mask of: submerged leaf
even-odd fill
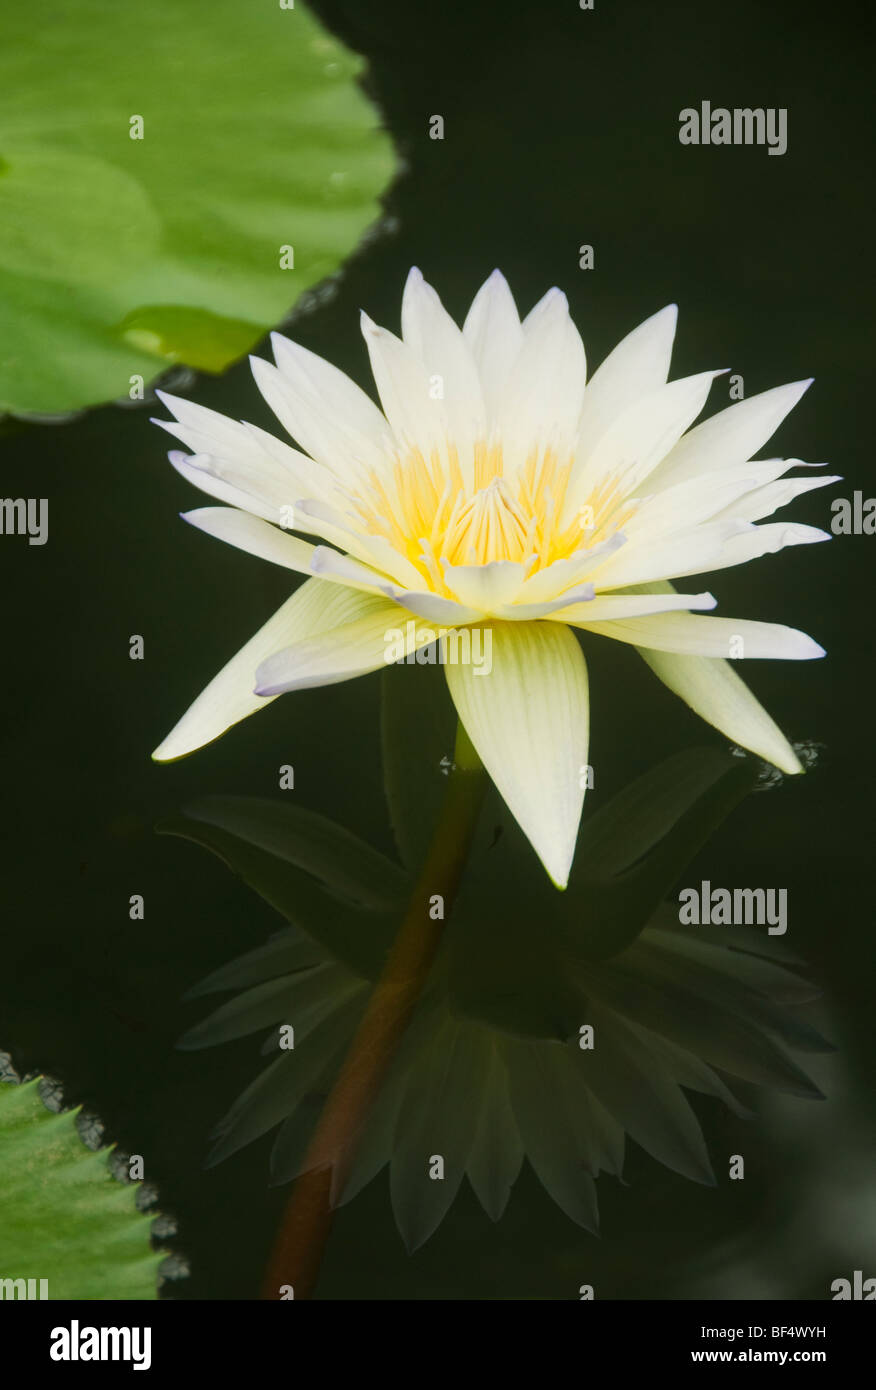
[[[325,889],[341,900],[375,910],[402,906],[408,887],[407,876],[391,861],[336,823],[312,811],[266,799],[246,797],[214,796],[197,801],[186,808],[186,815],[192,820],[215,827],[238,839],[242,843],[304,870],[319,880]]]
[[[322,817],[301,811],[294,816],[295,832],[284,845],[284,834],[291,824],[280,813],[273,831],[262,840],[279,854],[253,844],[252,838],[190,815],[176,815],[163,822],[159,830],[193,841],[217,855],[284,918],[361,976],[375,978],[398,927],[400,908],[366,912],[361,905],[381,895],[389,903],[404,881],[398,868],[338,826],[333,826]],[[243,827],[227,811],[236,798],[220,798],[224,806],[222,819],[239,830]],[[241,812],[244,826],[250,826],[245,805]]]
[[[436,1021],[430,1037],[412,1060],[396,1122],[391,1159],[391,1197],[396,1221],[409,1252],[418,1248],[435,1231],[451,1205],[465,1173],[475,1139],[489,1072],[489,1054],[482,1031],[469,1023],[446,1016]]]
[[[330,1197],[337,1206],[351,1201],[388,1163],[395,1218],[408,1249],[416,1249],[439,1226],[465,1175],[489,1217],[500,1218],[525,1157],[547,1191],[572,1220],[592,1231],[599,1225],[594,1178],[603,1171],[621,1177],[627,1135],[667,1167],[703,1184],[714,1182],[702,1130],[685,1092],[712,1095],[738,1115],[748,1114],[727,1083],[735,1077],[814,1098],[820,1094],[792,1054],[830,1046],[795,1010],[818,992],[783,963],[790,954],[762,933],[680,929],[676,907],[660,901],[681,867],[757,779],[756,762],[700,753],[668,760],[591,818],[582,871],[565,896],[554,892],[497,799],[488,807],[431,975]],[[373,909],[388,887],[404,902],[408,877],[358,841],[318,818],[267,802],[215,797],[173,826],[221,855],[297,924],[204,981],[198,991],[243,987],[245,991],[188,1033],[188,1045],[206,1045],[279,1019],[296,1025],[296,1049],[276,1059],[235,1103],[219,1127],[213,1163],[279,1124],[271,1162],[272,1181],[289,1182],[301,1172],[313,1130],[351,1041],[402,910]],[[411,867],[418,861],[432,812],[416,805],[433,797],[444,734],[434,673],[424,667],[416,701],[406,713],[396,701],[396,672],[385,676],[384,717],[388,791],[400,847]],[[587,1023],[595,1028],[595,1047],[580,1046],[579,1031]],[[429,1176],[438,1157],[444,1164],[443,1178]],[[394,728],[399,728],[401,753],[391,752]]]

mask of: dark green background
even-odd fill
[[[817,381],[767,451],[828,462],[847,482],[797,502],[793,518],[829,528],[829,497],[870,490],[872,223],[863,199],[872,145],[863,9],[815,4],[597,2],[593,13],[562,3],[433,5],[348,2],[314,7],[370,64],[369,84],[407,164],[386,205],[396,227],[356,255],[331,299],[288,331],[369,386],[357,310],[396,329],[404,274],[417,263],[458,318],[494,265],[505,272],[524,311],[553,283],[565,289],[593,365],[640,320],[674,299],[681,313],[673,376],[718,366],[744,374],[746,395],[812,374]],[[143,1154],[193,1271],[176,1297],[252,1298],[281,1198],[266,1188],[266,1140],[204,1174],[206,1133],[260,1064],[252,1039],[198,1055],[175,1052],[174,1040],[206,1010],[179,995],[206,971],[264,939],[278,919],[218,863],[190,845],[153,834],[155,821],[196,795],[220,791],[272,796],[280,762],[295,764],[296,797],[390,850],[380,787],[377,678],[289,696],[182,765],[155,767],[148,755],[202,686],[287,594],[288,576],[185,527],[176,514],[202,501],[165,463],[166,437],[147,422],[152,409],[107,407],[60,426],[6,426],[2,443],[2,495],[48,497],[50,542],[41,548],[4,536],[4,905],[0,1037],[21,1070],[39,1069],[63,1080],[68,1097],[97,1110],[122,1148]],[[714,577],[722,613],[802,626],[829,650],[823,663],[752,663],[743,673],[791,738],[821,745],[815,772],[746,802],[696,860],[685,881],[788,886],[792,943],[825,987],[827,1030],[839,1047],[827,1103],[765,1100],[759,1120],[747,1123],[698,1103],[720,1179],[729,1152],[747,1155],[747,1181],[699,1189],[631,1148],[626,1187],[601,1178],[602,1238],[577,1230],[525,1173],[498,1228],[464,1190],[436,1237],[409,1259],[393,1225],[384,1174],[339,1216],[319,1292],[324,1298],[571,1298],[585,1280],[603,1297],[826,1297],[830,1279],[875,1267],[873,1198],[865,1199],[873,1130],[872,537],[842,537],[823,547],[800,547]],[[676,749],[717,738],[657,683],[631,650],[589,638],[598,799]],[[682,148],[677,139],[679,110],[707,98],[715,105],[787,107],[789,151],[778,159],[762,148]],[[245,362],[220,379],[198,379],[194,399],[271,428]],[[145,922],[128,921],[130,894],[146,896]],[[145,636],[146,660],[128,660],[130,634]],[[578,269],[578,246],[594,245],[596,269]],[[429,116],[444,115],[445,141],[428,139]],[[728,401],[718,381],[708,411]]]

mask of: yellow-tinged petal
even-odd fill
[[[287,533],[248,512],[228,507],[205,507],[181,514],[183,519],[200,530],[257,557],[304,574],[311,574],[311,566],[316,547],[309,543]]]
[[[829,532],[800,523],[776,522],[759,525],[744,523],[746,529],[727,536],[719,551],[704,563],[694,549],[688,557],[689,564],[682,561],[672,571],[673,580],[706,572],[710,573],[745,563],[767,554],[776,553],[787,546],[817,543],[832,539]],[[716,522],[709,525],[719,526],[732,523]]]
[[[600,595],[588,602],[581,603],[575,602],[548,615],[554,621],[567,623],[573,626],[586,626],[605,622],[679,610],[712,609],[716,606],[716,600],[711,593],[652,595],[632,592],[628,594],[612,594]]]
[[[473,482],[475,447],[485,437],[487,427],[486,412],[477,366],[468,341],[443,306],[435,290],[425,282],[420,271],[414,267],[409,274],[404,291],[401,316],[403,341],[416,355],[425,368],[434,393],[438,391],[443,402],[449,436],[456,448],[463,476],[469,486]]]
[[[589,706],[587,673],[583,653],[572,631],[560,625],[539,623],[495,623],[484,627],[492,639],[492,670],[470,664],[445,665],[447,682],[460,719],[492,779],[556,885],[565,888],[571,866],[583,802],[589,726]]]
[[[505,278],[496,269],[475,296],[463,327],[463,333],[470,347],[478,369],[485,403],[491,419],[495,416],[513,364],[523,344],[523,332],[513,296]]]
[[[638,647],[639,655],[665,685],[687,703],[694,712],[733,741],[762,757],[789,774],[801,773],[803,768],[792,747],[779,728],[736,672],[728,660],[697,655],[681,655]],[[672,595],[676,592],[669,582],[643,586],[642,593]]]
[[[315,461],[256,427],[232,420],[210,409],[158,390],[161,403],[176,416],[176,421],[152,421],[182,442],[198,456],[203,456],[221,478],[230,469],[243,491],[278,492],[285,502],[292,495],[320,495],[331,478]]]
[[[652,316],[629,334],[613,349],[595,372],[587,385],[579,428],[578,451],[583,456],[592,449],[615,419],[635,401],[664,385],[667,380],[677,320],[677,305],[671,304]]]
[[[274,399],[279,407],[275,412],[289,432],[314,459],[318,460],[331,472],[342,477],[355,477],[364,466],[380,470],[385,464],[389,430],[385,419],[370,398],[345,374],[319,356],[275,332],[270,336],[280,380],[274,379]]]
[[[597,622],[577,620],[576,625],[611,638],[650,649],[683,654],[740,659],[764,659],[809,660],[825,656],[824,649],[805,633],[787,626],[748,620],[697,616],[687,611],[675,611]]]
[[[460,603],[479,611],[483,615],[490,615],[498,607],[513,602],[523,583],[526,571],[524,564],[510,561],[497,561],[476,565],[453,565],[444,560],[443,569],[446,584]]]
[[[586,355],[580,336],[569,316],[567,296],[553,288],[539,302],[523,322],[523,342],[509,373],[493,424],[503,441],[506,468],[509,472],[523,466],[536,445],[550,443],[561,456],[571,451],[577,433],[586,383]]]
[[[619,479],[619,493],[622,498],[634,495],[703,408],[713,380],[721,371],[708,371],[671,382],[634,401],[617,417],[585,458],[578,462],[565,499],[566,521],[571,521],[594,489],[613,477]]]
[[[227,664],[202,692],[152,755],[156,761],[171,761],[181,758],[217,738],[228,729],[271,701],[254,694],[256,669],[265,658],[296,641],[354,620],[361,612],[363,603],[374,603],[371,597],[343,587],[312,579],[301,586]]]
[[[719,470],[747,459],[760,450],[811,384],[811,378],[768,390],[727,407],[685,434],[666,456],[652,478],[652,485],[663,488],[708,473],[719,476]]]
[[[639,653],[662,682],[702,718],[734,742],[746,748],[790,774],[801,773],[803,769],[790,743],[727,660],[697,656],[683,656],[638,647]]]
[[[599,590],[627,589],[679,576],[681,572],[699,574],[717,568],[728,543],[741,534],[753,533],[756,529],[752,524],[731,520],[708,523],[685,532],[658,536],[652,540],[630,541],[587,574]]]
[[[435,641],[440,634],[426,624],[406,615],[395,602],[359,593],[360,607],[352,619],[303,639],[298,639],[268,657],[259,665],[256,675],[256,690],[262,696],[275,696],[289,691],[337,683],[377,670]]]

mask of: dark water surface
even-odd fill
[[[166,443],[143,409],[107,406],[66,425],[11,428],[3,439],[3,495],[49,497],[51,543],[41,548],[4,540],[4,945],[0,989],[0,1041],[20,1069],[59,1077],[68,1097],[97,1111],[122,1150],[143,1154],[192,1273],[171,1295],[235,1300],[254,1296],[284,1195],[268,1185],[269,1136],[204,1171],[210,1129],[261,1066],[258,1035],[189,1053],[174,1046],[211,1003],[180,998],[204,974],[263,942],[281,923],[275,912],[211,855],[154,827],[194,798],[217,793],[276,798],[278,765],[295,764],[296,804],[333,818],[390,856],[395,853],[381,788],[378,677],[288,696],[184,763],[157,767],[148,756],[205,682],[286,597],[288,576],[185,527],[176,514],[201,502],[165,462]],[[847,481],[794,504],[793,519],[829,529],[831,496],[875,492],[867,420],[871,402],[872,236],[863,196],[872,142],[863,104],[868,74],[856,17],[819,4],[609,3],[583,13],[575,3],[422,6],[378,1],[314,7],[370,64],[369,82],[408,166],[387,201],[395,228],[359,252],[330,300],[289,331],[369,387],[358,309],[396,330],[404,274],[417,263],[458,318],[492,267],[502,267],[524,311],[553,283],[564,288],[594,365],[633,326],[671,300],[681,308],[673,376],[725,365],[744,375],[746,395],[811,374],[816,382],[766,452],[826,461]],[[824,662],[749,664],[743,674],[791,739],[813,746],[812,772],[742,800],[674,882],[787,887],[790,946],[824,991],[810,1018],[838,1048],[805,1064],[828,1098],[819,1101],[748,1088],[749,1119],[734,1115],[712,1097],[693,1098],[719,1183],[700,1186],[630,1144],[624,1178],[599,1178],[600,1237],[573,1224],[526,1166],[501,1220],[493,1225],[465,1185],[433,1238],[409,1257],[394,1224],[385,1170],[338,1215],[318,1291],[321,1298],[574,1298],[585,1281],[603,1298],[826,1297],[831,1280],[874,1265],[872,586],[875,537],[849,536],[767,557],[714,577],[721,613],[801,626],[829,650]],[[595,787],[584,816],[672,753],[724,744],[657,683],[631,650],[589,637]],[[762,148],[684,149],[677,140],[679,110],[708,97],[714,105],[787,107],[789,150],[777,159]],[[190,389],[196,400],[271,428],[245,362],[218,379],[200,377]],[[508,922],[496,900],[493,946],[498,963]],[[745,1182],[727,1180],[730,1154],[745,1156]],[[132,633],[145,636],[146,660],[127,659]],[[145,921],[128,920],[132,893],[145,896]],[[595,246],[595,270],[578,269],[580,244]],[[444,115],[445,141],[428,139],[429,116]],[[719,381],[708,413],[728,400]]]

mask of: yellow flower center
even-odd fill
[[[561,463],[553,449],[534,450],[513,477],[505,477],[502,444],[480,444],[475,448],[473,488],[465,485],[455,448],[448,448],[446,460],[434,452],[428,461],[418,450],[395,462],[391,482],[371,472],[364,495],[350,496],[364,533],[384,537],[420,571],[432,591],[447,595],[441,562],[457,565],[481,565],[504,560],[524,562],[528,576],[558,560],[595,547],[620,529],[636,509],[635,504],[620,505],[618,479],[612,479],[597,488],[571,518],[561,522],[573,459]]]

